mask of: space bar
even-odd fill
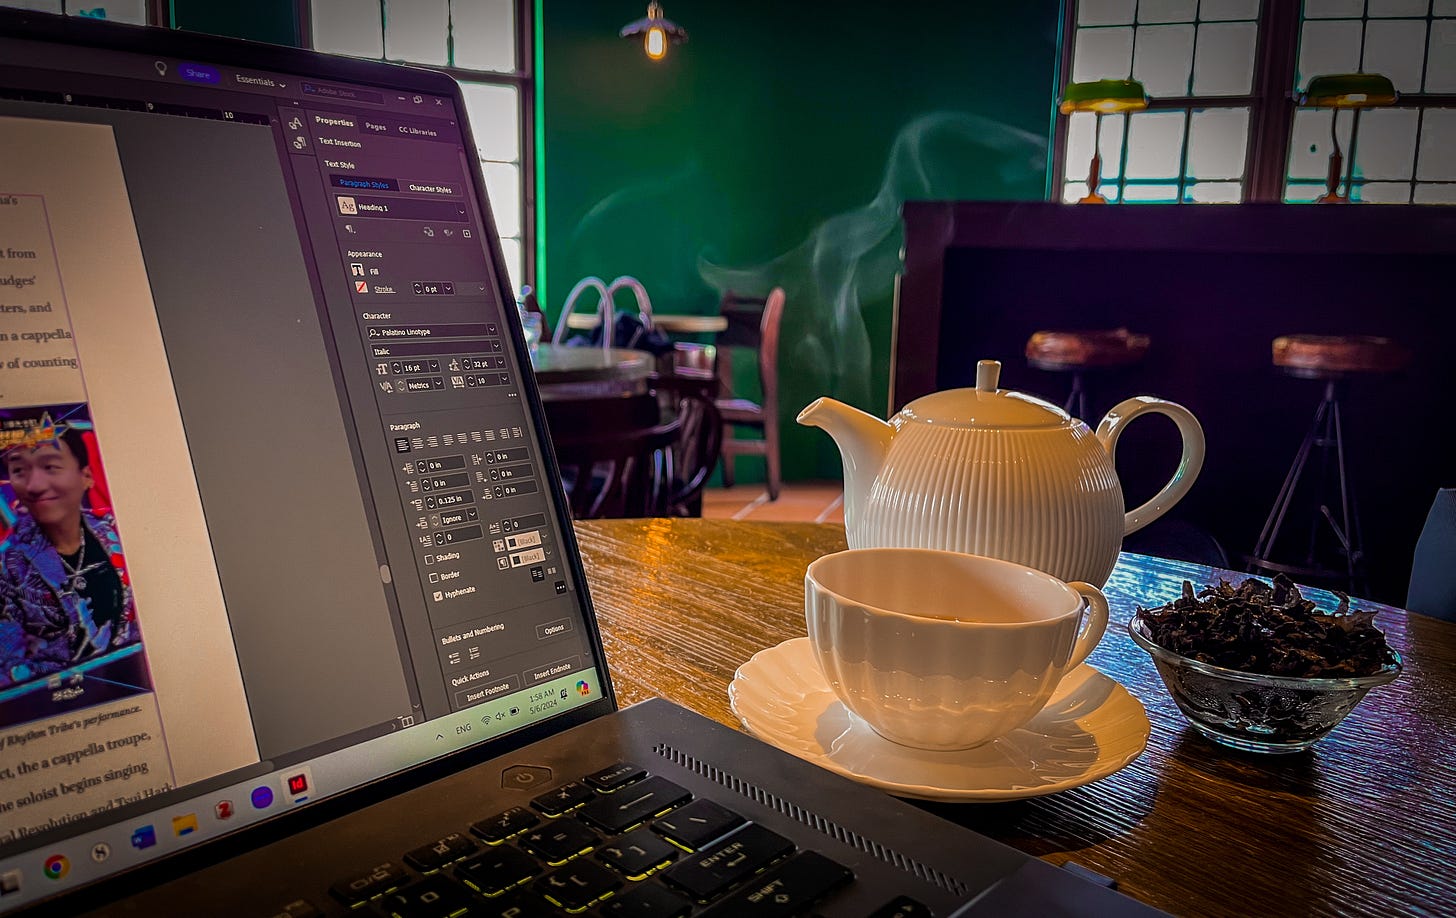
[[[853,873],[847,868],[814,851],[804,851],[759,877],[750,885],[703,912],[701,918],[732,916],[752,916],[756,918],[787,918],[801,913],[837,888],[853,878]]]

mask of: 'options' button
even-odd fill
[[[572,620],[568,618],[565,618],[536,626],[538,639],[545,639],[570,632],[575,629]]]

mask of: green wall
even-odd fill
[[[170,4],[171,25],[176,28],[287,45],[299,45],[297,9],[293,0],[248,0],[244,2],[221,2],[217,0],[173,0]]]
[[[687,29],[691,39],[655,63],[616,31],[644,9],[636,0],[541,0],[540,118],[543,199],[542,288],[553,314],[577,278],[631,274],[643,279],[658,311],[712,313],[724,288],[759,293],[780,284],[788,293],[780,366],[786,478],[836,477],[840,460],[827,436],[791,423],[800,407],[826,393],[883,415],[887,402],[893,279],[900,265],[899,203],[907,199],[1038,199],[1044,196],[1057,54],[1058,2],[1049,0],[1014,3],[849,4],[819,0],[667,1],[664,12]],[[739,459],[740,477],[751,478],[758,460]]]

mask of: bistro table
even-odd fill
[[[1153,728],[1144,754],[1124,769],[1090,785],[1031,800],[988,804],[921,804],[929,810],[1053,863],[1075,862],[1119,881],[1121,891],[1178,915],[1456,915],[1456,755],[1451,750],[1456,712],[1456,624],[1369,603],[1358,604],[1379,611],[1377,622],[1404,659],[1405,671],[1393,684],[1372,691],[1337,729],[1308,752],[1279,756],[1244,753],[1214,745],[1191,728],[1168,696],[1148,656],[1131,642],[1124,627],[1138,605],[1157,605],[1177,596],[1185,578],[1197,584],[1247,575],[1142,555],[1123,554],[1106,588],[1113,623],[1089,662],[1128,688],[1145,705]],[[619,702],[625,705],[659,695],[733,727],[740,725],[728,706],[727,688],[737,667],[758,651],[803,634],[803,571],[814,558],[846,547],[842,526],[687,519],[579,521],[576,530]]]
[[[654,355],[644,351],[616,348],[607,349],[591,346],[571,347],[542,342],[531,354],[532,365],[542,399],[546,401],[641,394],[648,391],[650,377],[656,367]]]
[[[722,332],[728,327],[728,320],[720,315],[696,315],[652,313],[651,318],[652,327],[670,334],[708,334]],[[567,327],[574,330],[593,330],[600,324],[600,313],[587,312],[583,313],[572,312],[567,318]]]

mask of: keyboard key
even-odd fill
[[[610,792],[624,785],[640,779],[646,775],[646,770],[632,763],[618,763],[585,777],[585,781],[592,786],[603,792]]]
[[[706,903],[793,850],[793,842],[755,823],[749,823],[730,835],[664,871],[663,878],[702,903]]]
[[[496,896],[529,880],[541,872],[538,861],[514,847],[502,846],[489,849],[460,863],[455,870],[455,878],[484,896]]]
[[[678,850],[645,827],[603,844],[597,852],[597,859],[633,880],[638,880],[667,865],[677,857]]]
[[[410,877],[403,867],[386,862],[356,876],[347,877],[334,883],[330,890],[331,894],[346,906],[353,907],[397,889],[409,881]]]
[[[907,896],[902,895],[887,903],[874,911],[868,918],[933,918],[933,912],[925,905]]]
[[[805,851],[754,879],[751,884],[735,892],[703,913],[704,918],[792,918],[852,879],[853,875],[849,869],[816,852]]]
[[[627,893],[609,900],[598,910],[604,918],[683,918],[691,913],[692,903],[675,892],[654,884],[644,884]]]
[[[705,845],[741,825],[746,821],[742,816],[706,799],[698,799],[676,811],[655,821],[652,828],[676,844],[690,851],[697,851]]]
[[[548,816],[558,816],[584,804],[596,797],[595,792],[583,782],[572,782],[532,799],[532,805]]]
[[[469,830],[488,844],[498,844],[538,824],[541,820],[536,814],[523,807],[514,807],[497,815],[473,824]]]
[[[467,891],[442,876],[434,876],[404,888],[385,897],[380,904],[380,911],[392,918],[451,918],[468,914],[474,901]]]
[[[473,903],[467,918],[476,918],[481,915],[485,918],[560,918],[562,913],[560,909],[548,902],[538,893],[531,889],[514,891],[501,897]]]
[[[600,796],[583,806],[577,814],[577,818],[608,833],[619,833],[651,817],[665,812],[692,798],[689,791],[663,778],[654,776],[624,788],[609,796]]]
[[[616,874],[589,860],[574,862],[562,869],[543,878],[535,884],[534,889],[549,901],[571,912],[580,911],[620,888],[624,883]]]
[[[572,818],[563,818],[551,822],[522,836],[519,844],[529,852],[542,859],[552,866],[558,866],[573,858],[591,851],[601,839],[594,831]]]
[[[434,842],[412,850],[403,856],[406,863],[425,874],[432,873],[447,865],[474,853],[478,846],[469,838],[459,833],[452,833]]]

